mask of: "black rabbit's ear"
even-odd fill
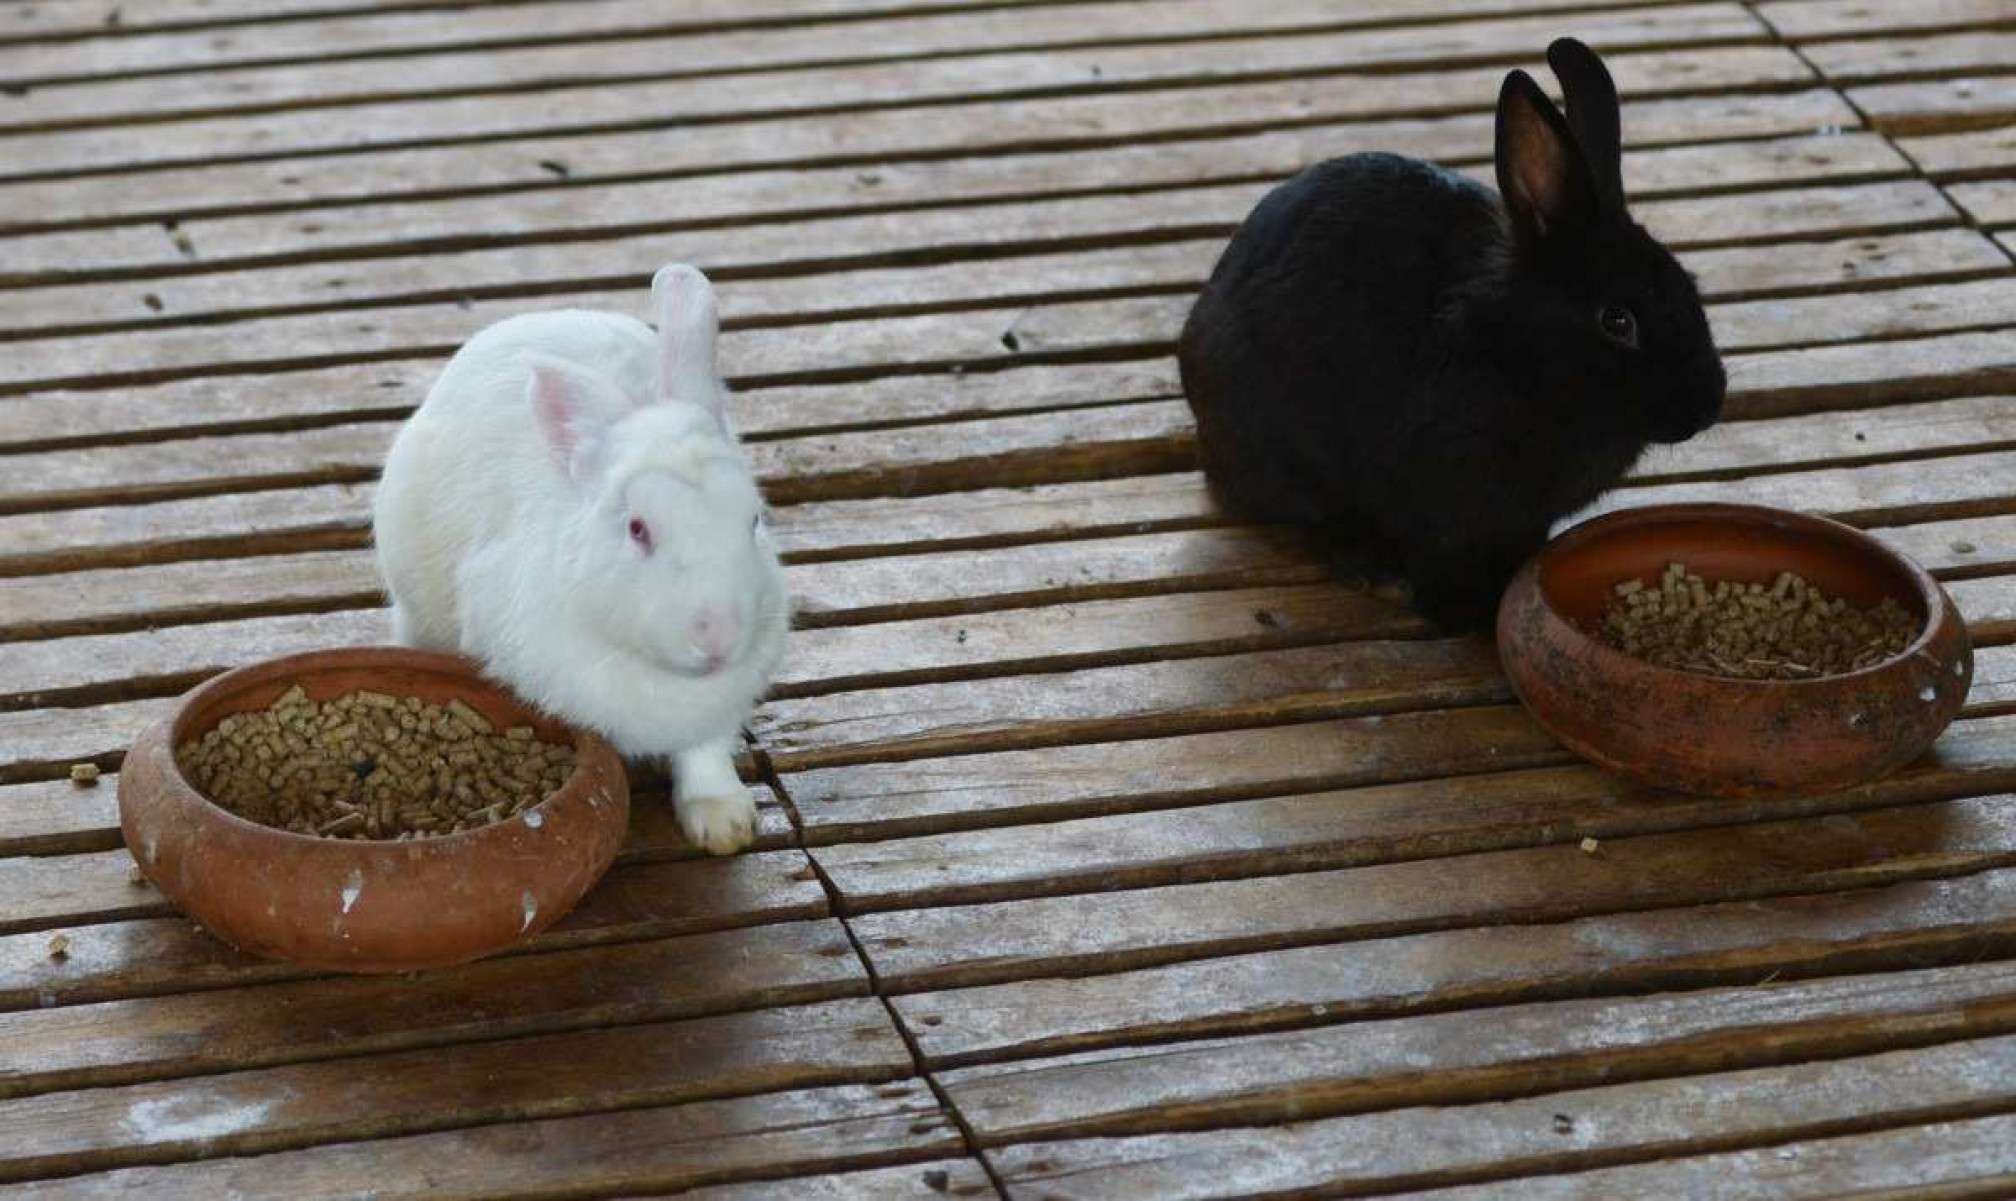
[[[1581,41],[1564,37],[1553,42],[1547,50],[1548,63],[1563,86],[1567,103],[1567,117],[1581,147],[1603,203],[1613,209],[1622,207],[1620,114],[1618,96],[1613,79],[1597,54]]]
[[[1559,111],[1527,73],[1516,70],[1507,75],[1499,99],[1496,122],[1496,169],[1501,193],[1522,241],[1538,243],[1568,229],[1586,230],[1595,224],[1599,207],[1589,167]]]

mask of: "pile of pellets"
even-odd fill
[[[234,715],[175,752],[182,774],[215,803],[248,820],[298,833],[336,838],[387,840],[422,839],[472,829],[524,813],[563,784],[575,766],[572,747],[540,742],[530,726],[498,730],[482,715],[458,699],[441,706],[362,689],[323,703],[312,700],[296,685],[267,709]]]
[[[1904,651],[1918,632],[1917,623],[1905,609],[1887,597],[1871,609],[1858,609],[1826,595],[1795,573],[1781,573],[1771,585],[1722,581],[1710,584],[1678,562],[1670,564],[1655,586],[1634,578],[1618,585],[1599,632],[1610,646],[1657,665],[1702,674],[1749,679],[1805,679],[1863,669]]]

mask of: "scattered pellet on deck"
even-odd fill
[[[296,685],[265,710],[232,715],[176,751],[183,775],[215,803],[244,818],[293,832],[330,838],[413,840],[476,828],[521,814],[534,829],[543,822],[532,808],[563,784],[575,765],[572,747],[541,742],[532,726],[517,726],[501,732],[479,712],[458,699],[441,706],[364,689],[326,702],[314,702]]]
[[[95,787],[100,777],[100,769],[96,764],[86,762],[72,765],[69,770],[69,778],[72,783],[82,788]]]
[[[1600,848],[1600,841],[1593,837],[1584,837],[1580,842],[1580,848],[1583,853],[1588,854],[1595,854]]]
[[[67,959],[69,953],[70,939],[68,935],[63,933],[58,933],[51,937],[47,944],[47,951],[50,958],[57,960]]]
[[[1678,562],[1670,564],[1655,584],[1632,578],[1617,585],[1597,634],[1612,647],[1656,665],[1702,674],[1748,679],[1804,680],[1863,669],[1902,652],[1918,632],[1918,621],[1888,596],[1872,608],[1860,609],[1830,597],[1793,572],[1783,572],[1771,583],[1707,582]]]

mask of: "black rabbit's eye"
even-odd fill
[[[1623,305],[1611,304],[1603,307],[1599,313],[1599,325],[1605,335],[1614,341],[1629,347],[1636,348],[1638,341],[1637,323],[1634,314]]]

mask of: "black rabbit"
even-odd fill
[[[1584,44],[1564,37],[1550,45],[1547,59],[1567,91],[1568,122],[1525,71],[1510,72],[1498,97],[1495,153],[1500,195],[1441,167],[1389,154],[1361,153],[1311,166],[1263,199],[1232,239],[1190,314],[1178,344],[1183,386],[1196,417],[1207,477],[1228,507],[1253,520],[1307,527],[1344,571],[1395,569],[1409,580],[1417,608],[1450,630],[1488,623],[1510,574],[1547,539],[1552,524],[1614,484],[1651,442],[1683,442],[1719,416],[1726,380],[1693,282],[1671,254],[1628,216],[1622,192],[1617,92],[1601,60]]]

